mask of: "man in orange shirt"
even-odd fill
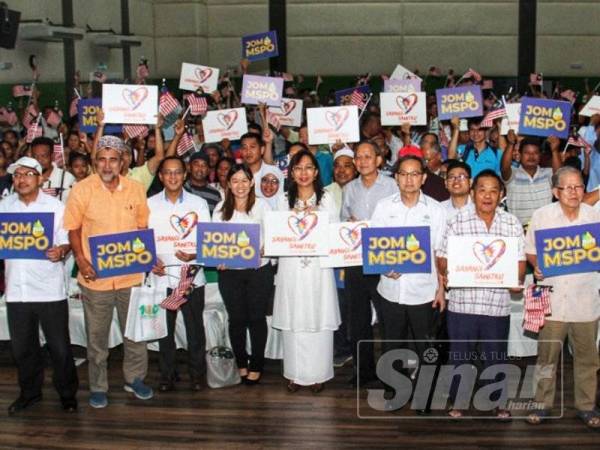
[[[98,279],[91,262],[88,238],[94,235],[131,231],[147,227],[149,214],[144,187],[139,183],[120,176],[124,148],[123,140],[113,136],[103,136],[98,143],[95,161],[96,173],[76,184],[72,190],[67,203],[64,218],[64,227],[69,233],[69,240],[79,269],[78,280],[84,298],[83,303],[87,336],[87,351],[89,370],[90,405],[95,408],[102,408],[108,405],[107,393],[108,389],[107,374],[108,339],[115,306],[123,335],[127,317],[131,287],[142,283],[142,274],[131,274]],[[147,351],[145,342],[136,343],[124,337],[124,354],[123,367],[125,382],[125,390],[144,400],[152,398],[154,391],[143,382],[147,372]]]

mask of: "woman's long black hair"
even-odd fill
[[[303,157],[307,156],[318,171],[318,163],[315,156],[308,150],[301,150],[292,157],[288,169],[288,202],[290,210],[294,208],[298,194],[298,187],[293,176],[294,169],[299,163]],[[319,174],[317,173],[313,182],[313,186],[317,199],[317,205],[319,204],[324,193],[323,186]]]

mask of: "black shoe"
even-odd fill
[[[43,396],[41,394],[31,398],[26,399],[21,396],[10,405],[8,409],[8,415],[12,415],[25,409],[41,401]]]
[[[74,398],[70,398],[72,399],[61,399],[62,407],[62,408],[65,412],[72,413],[76,412],[78,408],[78,404],[76,399]]]
[[[255,379],[249,379],[248,376],[244,377],[243,379],[243,383],[246,385],[251,386],[259,384],[261,379],[262,373],[259,373],[259,377]]]
[[[161,392],[165,392],[174,391],[175,389],[175,385],[172,381],[170,382],[160,382],[159,387],[159,391]]]

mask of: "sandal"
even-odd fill
[[[526,422],[531,425],[537,425],[541,424],[550,413],[548,410],[536,410],[527,416]]]
[[[512,419],[512,415],[510,411],[510,410],[503,409],[499,408],[496,408],[495,413],[497,419],[504,422],[510,421]]]
[[[582,420],[587,427],[593,429],[600,429],[600,414],[594,410],[590,411],[578,411],[576,415],[580,420]]]
[[[447,415],[451,418],[455,419],[459,419],[463,417],[463,411],[457,409],[451,408],[447,411]]]

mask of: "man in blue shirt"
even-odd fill
[[[502,154],[501,150],[492,146],[486,139],[486,129],[481,126],[481,117],[469,119],[468,123],[469,141],[463,145],[458,145],[459,129],[459,118],[455,117],[451,120],[452,137],[448,149],[448,157],[451,159],[460,159],[466,163],[471,167],[473,178],[482,171],[488,169],[500,174],[500,169]]]

